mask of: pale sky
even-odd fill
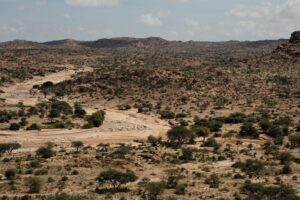
[[[254,40],[288,38],[293,31],[300,30],[300,0],[0,0],[0,41],[5,41],[17,39],[22,39],[36,41],[45,41],[63,39],[94,40],[102,38],[123,37],[123,36],[134,37],[148,37],[152,36],[161,37],[170,40],[181,40],[186,41],[190,40],[207,41],[244,40]]]

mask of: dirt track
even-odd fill
[[[134,110],[123,112],[116,110],[110,109],[106,111],[106,119],[103,125],[99,128],[84,130],[80,129],[64,130],[53,130],[31,131],[20,131],[16,132],[8,131],[0,131],[0,142],[17,142],[21,144],[23,148],[30,149],[34,149],[48,142],[53,142],[61,145],[70,143],[70,141],[79,140],[83,141],[85,144],[96,145],[100,143],[112,143],[131,142],[135,140],[144,139],[150,135],[163,135],[168,130],[169,126],[165,121],[159,120],[153,117],[139,114]],[[55,83],[68,79],[77,72],[71,69],[48,75],[44,77],[36,77],[25,82],[16,84],[2,89],[5,93],[1,94],[1,98],[5,98],[7,104],[17,104],[18,102],[22,102],[26,105],[34,105],[45,98],[40,95],[32,95],[29,91],[33,85],[42,83],[46,81],[51,81]],[[87,110],[94,110],[91,108],[87,108]]]

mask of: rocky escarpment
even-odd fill
[[[289,41],[290,42],[281,45],[276,49],[275,53],[281,56],[287,57],[291,57],[298,58],[300,59],[300,31],[296,31],[294,32],[293,32]]]
[[[294,32],[293,32],[290,39],[290,43],[294,44],[298,44],[299,46],[300,42],[300,31],[296,31]]]

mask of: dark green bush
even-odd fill
[[[14,131],[18,131],[20,129],[20,125],[16,123],[11,123],[13,124],[10,124],[9,130]]]
[[[74,106],[74,113],[76,117],[80,118],[84,118],[85,114],[86,116],[86,111],[83,109],[81,104],[77,103],[75,103]]]
[[[88,117],[88,121],[91,125],[92,123],[94,127],[98,127],[102,125],[105,118],[105,112],[101,110],[101,111],[96,112],[92,114],[92,115]]]
[[[247,122],[243,123],[243,124],[239,133],[239,134],[241,137],[245,137],[258,138],[259,136],[259,134],[257,130],[253,125],[252,123]]]
[[[47,146],[45,147],[41,147],[37,149],[36,154],[36,155],[46,159],[55,156],[56,153],[55,152],[52,148],[53,147]]]

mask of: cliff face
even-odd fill
[[[294,32],[293,32],[288,43],[283,44],[278,47],[275,52],[280,55],[283,56],[289,56],[300,59],[300,31],[296,31]]]

